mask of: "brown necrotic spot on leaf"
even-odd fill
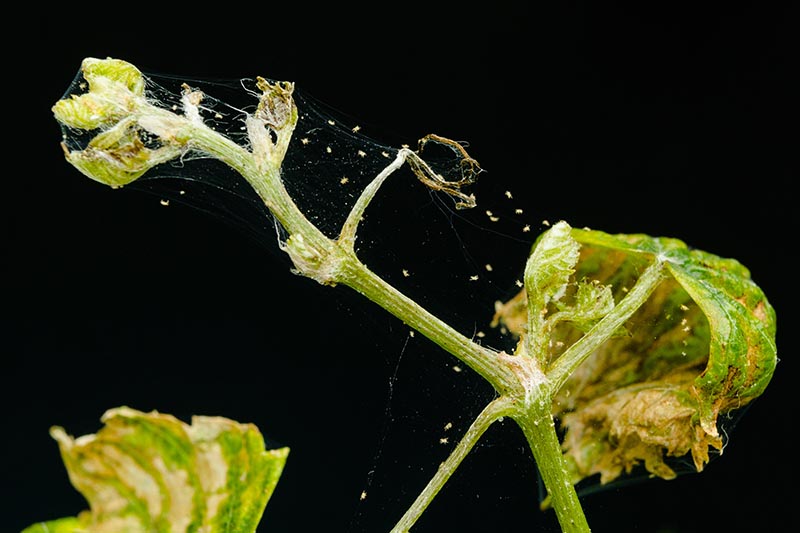
[[[579,260],[562,303],[575,299],[582,282],[608,286],[617,303],[635,283],[640,273],[655,259],[664,260],[670,276],[664,280],[614,337],[608,340],[574,372],[554,400],[554,411],[563,432],[563,450],[576,482],[596,474],[605,484],[641,465],[653,476],[669,479],[676,475],[666,458],[689,456],[699,472],[709,460],[709,450],[722,448],[723,442],[717,427],[718,416],[744,406],[764,391],[777,361],[775,343],[775,312],[760,289],[751,281],[749,271],[738,262],[689,248],[679,240],[635,235],[613,235],[587,230],[573,230],[574,237],[582,244]],[[504,326],[515,336],[525,335],[527,293],[523,290],[510,300],[496,305],[495,324]],[[586,328],[568,319],[551,329],[549,342],[551,362],[586,333]]]

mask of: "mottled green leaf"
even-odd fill
[[[554,413],[560,420],[564,430],[563,448],[576,482],[598,473],[602,482],[608,482],[640,465],[662,479],[676,476],[664,458],[690,454],[698,471],[708,462],[711,447],[721,451],[723,443],[718,427],[718,417],[746,405],[762,393],[772,377],[777,361],[775,310],[741,263],[687,247],[681,240],[640,235],[613,235],[597,231],[572,229],[570,234],[582,247],[567,292],[558,305],[567,306],[582,298],[579,286],[606,286],[618,302],[650,263],[662,261],[668,274],[641,308],[626,322],[623,333],[607,341],[578,368],[555,398]],[[578,322],[563,321],[549,331],[548,345],[550,362],[583,336],[586,328]],[[527,311],[520,302],[531,296],[523,291],[510,301],[498,306],[496,318],[517,335],[525,335],[520,314]]]
[[[288,448],[266,450],[262,436],[253,424],[242,424],[220,417],[193,417],[191,426],[171,416],[155,412],[145,413],[124,407],[110,410],[103,416],[104,427],[96,434],[73,439],[59,426],[50,431],[58,443],[71,482],[87,499],[90,509],[75,517],[30,526],[24,533],[192,533],[254,533],[283,469],[288,453]]]

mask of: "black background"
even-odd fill
[[[2,531],[17,531],[35,521],[77,514],[86,504],[69,483],[47,428],[57,423],[74,435],[96,432],[103,411],[119,405],[171,413],[185,419],[194,414],[220,415],[258,424],[272,445],[290,445],[291,456],[259,531],[387,532],[445,455],[436,440],[450,415],[462,432],[490,392],[469,372],[453,379],[451,358],[420,338],[406,343],[407,329],[342,287],[330,289],[293,275],[273,242],[257,243],[218,220],[177,204],[165,210],[156,198],[136,191],[113,191],[82,177],[62,159],[59,130],[50,112],[87,56],[124,58],[145,71],[191,77],[235,78],[258,75],[294,81],[298,88],[370,125],[366,131],[410,143],[430,132],[469,142],[470,152],[487,171],[475,189],[479,201],[499,202],[506,188],[523,201],[533,229],[526,242],[454,225],[477,264],[503,264],[476,296],[450,292],[450,286],[411,285],[409,290],[463,328],[487,320],[470,309],[508,295],[540,220],[559,220],[607,231],[672,236],[704,250],[744,262],[778,311],[780,363],[769,389],[742,417],[722,458],[711,463],[705,473],[607,491],[586,499],[585,510],[594,531],[782,531],[788,527],[795,480],[792,309],[798,278],[793,268],[797,116],[791,110],[796,92],[789,88],[791,17],[781,4],[673,3],[625,4],[552,2],[546,7],[525,7],[520,3],[341,6],[226,3],[202,5],[67,4],[5,15],[5,26],[20,31],[7,49],[3,89],[4,146],[3,381]],[[536,480],[520,438],[509,423],[494,428],[424,516],[415,531],[557,531],[555,519],[536,510]],[[435,256],[409,257],[427,221],[401,199],[384,210],[391,237],[377,243],[431,276],[448,279]],[[437,251],[460,254],[450,232],[441,232]]]

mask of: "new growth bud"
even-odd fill
[[[151,168],[179,156],[183,151],[186,143],[178,133],[186,119],[152,106],[146,99],[144,75],[134,66],[122,60],[88,58],[83,61],[81,70],[85,83],[86,92],[79,95],[72,95],[57,102],[52,109],[55,117],[62,125],[72,129],[98,132],[82,150],[71,150],[62,142],[66,159],[85,175],[101,183],[114,187],[119,187],[134,181]]]
[[[67,127],[88,130],[102,128],[117,122],[135,110],[139,99],[143,99],[145,85],[142,73],[132,65],[122,60],[86,58],[82,63],[81,71],[87,87],[87,92],[80,95],[73,95],[57,102],[52,109],[56,119]]]

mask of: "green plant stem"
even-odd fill
[[[614,334],[647,299],[663,278],[664,266],[662,260],[657,260],[641,274],[634,286],[616,306],[588,332],[545,370],[544,379],[530,384],[526,404],[512,416],[525,434],[540,473],[564,533],[582,533],[590,531],[569,473],[566,468],[560,444],[552,416],[552,405],[553,397],[577,367]],[[529,359],[532,365],[543,359],[541,353]],[[530,376],[536,376],[536,372],[531,372]]]
[[[401,155],[375,179],[360,197],[346,222],[338,241],[331,240],[307,219],[292,200],[282,183],[278,169],[258,169],[248,151],[203,125],[193,125],[193,144],[223,161],[243,175],[253,187],[290,236],[301,236],[304,251],[312,260],[302,273],[328,284],[343,284],[357,291],[413,328],[459,359],[489,382],[499,393],[502,401],[493,402],[481,413],[457,447],[392,531],[403,532],[409,529],[443,486],[472,447],[494,420],[508,413],[518,424],[526,437],[564,533],[587,533],[589,528],[565,465],[551,412],[553,395],[565,382],[573,370],[616,331],[647,298],[663,276],[663,263],[658,261],[648,267],[627,295],[579,341],[547,368],[545,383],[527,383],[524,367],[536,363],[533,357],[529,363],[518,358],[500,357],[498,353],[474,343],[377,276],[355,256],[354,243],[357,226],[367,206],[384,180],[403,163]],[[508,410],[513,403],[514,410],[511,415]]]
[[[518,377],[509,366],[499,364],[497,352],[475,343],[398,291],[370,270],[358,260],[346,261],[341,265],[344,275],[341,282],[349,286],[379,305],[456,357],[484,378],[502,395],[521,395],[524,391]]]
[[[532,451],[540,475],[547,489],[563,533],[588,533],[590,529],[569,474],[567,470],[551,412],[552,406],[550,399],[535,400],[529,404],[528,409],[523,413],[512,416],[523,432]]]
[[[480,438],[495,421],[511,413],[511,403],[507,397],[499,397],[487,405],[471,425],[464,436],[445,461],[441,463],[436,473],[403,516],[392,529],[390,533],[407,533],[416,522]]]
[[[329,284],[342,284],[352,288],[400,319],[457,358],[487,380],[501,394],[514,390],[521,392],[517,378],[511,370],[497,363],[497,353],[474,342],[423,308],[368,269],[354,254],[352,238],[347,238],[347,242],[342,244],[330,239],[308,220],[293,201],[282,183],[278,169],[264,172],[257,168],[250,153],[242,147],[201,124],[192,124],[191,136],[194,146],[218,158],[240,173],[250,183],[272,213],[291,236],[296,235],[302,236],[306,249],[317,255],[320,263],[325,263],[326,274]],[[381,183],[397,167],[391,167],[391,171],[384,172],[375,179],[368,195],[362,195],[348,220],[347,228],[351,228],[354,236],[355,227],[369,201]]]
[[[192,146],[217,158],[241,174],[253,188],[273,215],[290,234],[301,234],[306,241],[317,247],[325,248],[329,246],[330,240],[312,223],[306,217],[291,198],[281,179],[279,167],[271,167],[263,170],[259,169],[252,155],[248,150],[204,125],[191,123],[189,136]]]
[[[385,180],[405,163],[425,186],[455,196],[458,207],[474,207],[474,197],[465,195],[459,188],[472,182],[480,169],[459,144],[431,134],[420,141],[420,151],[427,140],[446,145],[462,156],[462,179],[450,181],[434,172],[417,153],[405,148],[365,187],[334,240],[309,221],[291,198],[281,179],[281,165],[299,117],[291,95],[293,84],[272,84],[259,77],[257,87],[263,91],[256,113],[245,118],[249,147],[244,147],[205,125],[198,108],[203,95],[184,85],[183,115],[152,104],[143,94],[144,86],[139,71],[123,62],[87,61],[84,74],[91,95],[75,96],[53,107],[59,122],[72,128],[101,130],[85,150],[67,151],[68,160],[90,178],[115,187],[130,183],[147,170],[184,154],[184,150],[196,150],[222,161],[246,179],[290,237],[279,245],[290,257],[296,272],[326,285],[345,285],[355,290],[449,352],[489,382],[500,395],[481,412],[461,440],[392,531],[405,533],[414,525],[490,425],[504,415],[514,419],[524,433],[548,492],[548,499],[565,533],[588,533],[589,528],[563,454],[552,411],[554,397],[581,363],[600,349],[647,300],[664,277],[671,274],[708,317],[710,326],[726,331],[746,323],[768,327],[756,346],[742,346],[737,335],[724,333],[718,343],[712,331],[709,362],[716,351],[734,358],[738,362],[720,361],[718,372],[710,364],[700,385],[718,406],[717,385],[734,379],[740,360],[751,363],[751,351],[765,350],[769,372],[754,389],[758,396],[775,366],[774,315],[761,294],[757,293],[759,309],[757,318],[729,318],[725,302],[717,302],[716,281],[708,286],[710,273],[694,280],[694,271],[684,270],[685,251],[651,240],[642,245],[620,242],[616,238],[570,228],[564,221],[543,236],[528,259],[524,279],[528,301],[527,332],[513,355],[486,348],[461,334],[370,271],[356,256],[356,232],[366,210]],[[575,306],[566,304],[567,311],[548,314],[572,280],[581,242],[652,255],[655,245],[663,251],[642,271],[632,289],[610,310],[609,287],[588,294],[596,299],[587,303],[578,291]],[[595,325],[551,363],[552,328],[559,322],[573,320],[583,323],[602,315]],[[703,431],[716,438],[716,410],[700,414]],[[735,308],[745,299],[737,282]],[[720,264],[703,259],[703,270]],[[763,333],[759,331],[743,337],[741,343]],[[726,261],[722,269],[739,268]],[[159,139],[158,146],[147,139]]]
[[[348,249],[353,249],[355,242],[357,228],[362,218],[367,207],[385,180],[394,172],[401,167],[406,160],[409,150],[405,148],[398,151],[396,158],[373,179],[362,192],[352,209],[343,225],[339,238],[339,242]]]

